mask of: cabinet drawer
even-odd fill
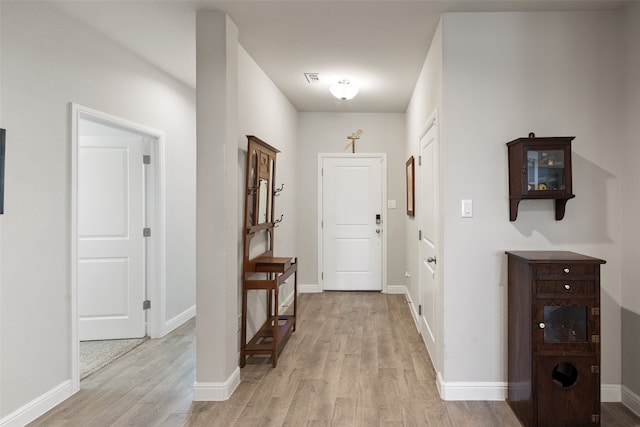
[[[570,296],[573,297],[581,297],[579,296],[592,297],[595,293],[596,285],[594,281],[583,281],[567,280],[561,281],[544,280],[536,282],[536,297],[541,298]]]
[[[538,278],[546,276],[564,276],[569,277],[574,276],[595,275],[597,266],[592,264],[591,265],[583,264],[549,264],[547,265],[540,265],[536,267],[536,277]]]

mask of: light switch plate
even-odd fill
[[[463,199],[461,202],[461,217],[464,218],[469,218],[473,217],[473,203],[471,199]]]
[[[396,209],[397,207],[397,205],[396,200],[388,200],[388,208],[391,209]]]

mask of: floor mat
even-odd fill
[[[84,341],[80,342],[80,379],[83,379],[130,351],[148,339],[148,337],[137,339],[125,339],[97,341]]]

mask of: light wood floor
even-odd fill
[[[194,351],[195,347],[194,320],[162,339],[150,340],[81,383],[81,391],[30,425],[35,426],[222,426],[359,426],[518,427],[519,423],[505,402],[442,402],[438,396],[433,369],[425,348],[412,320],[403,296],[374,293],[325,293],[300,295],[298,327],[284,349],[275,370],[267,358],[251,358],[241,372],[242,382],[231,398],[224,402],[192,402],[195,368]],[[640,419],[620,404],[602,404],[602,426],[640,426]]]

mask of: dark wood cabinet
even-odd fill
[[[555,199],[555,217],[557,221],[564,218],[566,204],[568,200],[575,197],[572,190],[571,142],[575,137],[536,137],[532,134],[526,138],[519,138],[508,143],[510,217],[510,221],[516,221],[520,201],[524,199]]]
[[[600,265],[606,261],[567,251],[511,251],[507,253],[508,263],[508,403],[521,422],[527,427],[600,426]]]
[[[287,257],[274,257],[274,249],[275,229],[282,218],[276,220],[274,216],[274,198],[282,188],[276,190],[275,183],[276,155],[279,151],[257,137],[248,135],[248,142],[246,178],[245,221],[245,232],[243,238],[242,315],[240,357],[240,367],[245,367],[247,356],[256,355],[267,355],[272,357],[272,366],[276,368],[278,355],[289,337],[296,327],[297,303],[297,258]],[[247,336],[247,299],[250,291],[265,291],[267,319],[250,340]],[[279,288],[293,275],[293,301],[292,314],[279,314]]]

